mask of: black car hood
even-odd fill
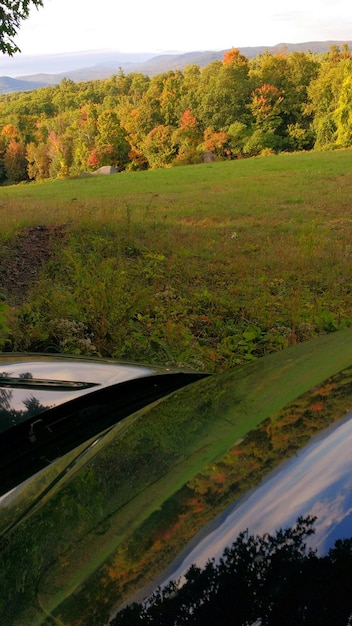
[[[103,360],[53,356],[9,355],[0,355],[0,433],[25,419],[28,414],[33,417],[48,409],[53,408],[89,393],[128,381],[152,375],[169,373],[171,370],[154,367]]]
[[[127,416],[183,386],[202,378],[206,375],[164,368],[95,359],[81,359],[57,356],[9,355],[0,355],[0,472],[1,478],[0,495],[4,494],[37,472],[76,447],[112,427]]]

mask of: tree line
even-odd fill
[[[248,531],[241,532],[231,547],[226,548],[218,564],[212,559],[202,569],[194,565],[186,572],[184,585],[180,586],[178,581],[171,581],[165,588],[159,588],[141,604],[133,603],[125,608],[110,622],[111,626],[135,626],[139,625],[168,626],[220,624],[224,626],[243,626],[259,624],[263,626],[300,626],[304,624],[325,626],[346,626],[351,623],[352,605],[350,595],[352,552],[352,539],[337,540],[326,556],[320,557],[306,546],[306,540],[314,531],[315,518],[299,518],[293,527],[260,536],[249,535]]]
[[[222,61],[215,61],[202,69],[196,65],[187,66],[184,70],[173,70],[150,78],[140,73],[125,74],[122,70],[108,79],[79,83],[64,78],[59,85],[0,96],[0,182],[5,182],[73,176],[92,171],[104,165],[113,165],[118,171],[145,169],[197,163],[206,158],[232,159],[280,152],[349,147],[352,142],[352,54],[347,45],[332,46],[327,54],[282,51],[276,54],[266,52],[249,60],[235,48],[225,53]]]

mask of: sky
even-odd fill
[[[91,50],[116,50],[122,52],[151,52],[156,54],[179,52],[229,49],[233,47],[258,46],[270,46],[281,43],[295,43],[333,40],[352,41],[352,0],[296,0],[287,4],[281,0],[254,0],[242,2],[231,0],[179,0],[175,3],[167,3],[163,0],[136,0],[132,2],[115,0],[44,0],[44,6],[38,10],[32,8],[30,17],[22,23],[15,41],[22,51],[22,55],[17,54],[14,59],[0,58],[0,74],[15,75],[11,68],[18,65],[20,57],[24,59],[32,55],[46,55]]]
[[[163,0],[136,0],[132,2],[115,0],[44,0],[44,7],[38,10],[32,9],[30,18],[22,24],[17,41],[24,54],[40,54],[108,48],[128,52],[218,50],[241,46],[274,45],[280,43],[295,43],[309,41],[341,40],[347,41],[352,39],[352,0],[297,0],[287,3],[280,0],[253,0],[245,2],[235,2],[231,0],[179,0],[175,3],[167,3]]]
[[[230,513],[221,515],[222,522],[211,532],[200,540],[177,566],[167,580],[162,584],[181,578],[193,562],[202,568],[210,558],[218,560],[226,547],[231,545],[241,531],[248,529],[251,534],[273,533],[277,528],[287,528],[294,525],[299,516],[316,515],[315,533],[307,543],[313,549],[317,549],[318,554],[326,554],[338,538],[346,538],[350,536],[352,513],[351,441],[352,433],[352,413],[348,420],[322,432],[309,444],[289,460],[278,468],[256,489],[240,500]]]

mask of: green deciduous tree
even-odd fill
[[[306,107],[308,97],[307,92],[309,84],[317,77],[319,68],[319,61],[309,53],[288,53],[284,50],[281,54],[271,54],[267,52],[255,58],[250,64],[250,76],[256,85],[256,89],[260,89],[265,85],[271,85],[279,91],[283,99],[281,103],[275,131],[281,138],[281,147],[288,149],[313,148],[313,143],[310,128],[312,117],[311,113]]]
[[[337,132],[337,126],[340,125],[339,133],[338,133],[340,141],[345,134],[340,124],[345,120],[349,105],[346,101],[346,96],[348,97],[349,86],[348,85],[351,72],[351,62],[350,58],[343,55],[334,50],[331,50],[327,60],[323,61],[320,67],[319,74],[310,84],[308,90],[308,100],[306,108],[313,118],[312,125],[315,135],[315,148],[320,149],[328,149],[336,146]]]
[[[32,142],[27,145],[27,152],[26,154],[28,163],[28,167],[27,169],[29,178],[39,180],[44,179],[49,177],[50,169],[50,161],[49,148],[48,144],[42,142],[37,145],[33,142]]]
[[[16,36],[22,20],[24,20],[29,17],[30,10],[33,6],[37,8],[43,6],[43,0],[16,0],[15,2],[12,0],[2,0],[0,3],[0,51],[11,56],[16,52],[20,51],[13,38]]]
[[[170,126],[176,126],[182,113],[182,101],[181,101],[183,81],[183,74],[179,71],[174,72],[170,72],[163,85],[163,89],[160,98],[161,115],[162,115],[164,124]]]
[[[231,153],[233,157],[241,156],[243,152],[243,148],[246,141],[248,137],[250,131],[244,123],[240,122],[233,122],[228,129],[228,143]]]
[[[333,119],[336,126],[336,144],[340,147],[348,147],[352,145],[352,61],[350,60],[344,63],[343,71],[344,77],[338,96],[338,100],[333,115]]]
[[[266,149],[275,151],[281,148],[283,143],[280,127],[282,124],[282,104],[284,100],[282,92],[276,87],[270,84],[264,84],[253,91],[251,104],[249,106],[255,121],[253,127],[254,131],[248,139],[244,146],[244,153],[251,155],[257,154]]]
[[[174,128],[169,126],[159,125],[148,134],[143,143],[143,151],[148,160],[150,167],[154,169],[167,166],[172,162],[175,157],[177,152],[173,137]]]
[[[248,62],[246,58],[239,54],[234,54],[225,58],[225,62],[215,61],[205,68],[201,74],[198,89],[198,97],[199,103],[195,113],[202,123],[204,128],[211,127],[216,131],[226,131],[230,125],[236,121],[246,122],[250,117],[247,107],[252,89],[249,74]]]
[[[96,146],[97,150],[100,155],[100,165],[112,165],[119,170],[123,170],[129,159],[128,154],[129,154],[130,146],[127,140],[127,133],[122,127],[115,111],[105,110],[98,116],[97,123],[97,129]]]

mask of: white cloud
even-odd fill
[[[260,533],[271,532],[280,527],[284,528],[292,525],[300,515],[317,515],[316,533],[312,545],[324,552],[328,546],[330,537],[351,513],[352,505],[351,449],[352,429],[352,418],[336,427],[328,436],[318,439],[301,451],[299,455],[282,466],[259,487],[241,501],[237,505],[218,526],[195,546],[171,578],[179,578],[193,562],[203,566],[210,557],[219,558],[226,546],[231,545],[238,533],[248,528],[250,533]]]

